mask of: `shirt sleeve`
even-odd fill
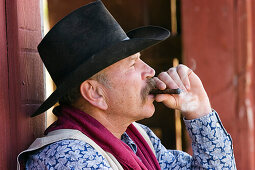
[[[105,170],[112,169],[106,159],[101,155],[90,145],[82,141],[78,140],[73,140],[63,140],[49,145],[41,149],[30,155],[26,163],[26,169],[31,170],[46,169],[53,170],[86,169],[101,169]]]
[[[192,141],[193,156],[190,155],[182,151],[172,150],[167,150],[161,143],[159,138],[146,126],[142,126],[149,136],[156,152],[156,156],[162,169],[228,169],[235,170],[236,168],[234,157],[233,153],[232,140],[230,136],[226,131],[223,126],[215,110],[213,112],[203,117],[197,119],[189,120],[184,120],[187,129]]]

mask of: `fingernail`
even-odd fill
[[[166,85],[165,84],[161,84],[160,89],[160,90],[164,90],[166,87]]]

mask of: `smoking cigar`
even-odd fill
[[[152,89],[150,92],[150,94],[155,94],[153,95],[162,94],[179,94],[183,91],[179,88],[175,89],[164,89],[166,90]]]

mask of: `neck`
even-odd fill
[[[85,107],[88,109],[85,109],[84,107],[79,109],[88,114],[98,121],[107,129],[116,137],[119,139],[121,139],[122,134],[126,131],[127,127],[133,122],[131,121],[123,120],[123,117],[117,117],[116,115],[109,113],[106,112],[96,108],[91,108]]]
[[[127,122],[123,122],[123,120],[114,119],[113,120],[111,116],[101,116],[97,117],[93,117],[96,119],[105,127],[116,137],[119,139],[121,139],[121,136],[126,130],[131,123]]]

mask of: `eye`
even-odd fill
[[[136,62],[135,61],[132,65],[132,67],[136,67],[134,68],[138,67],[138,63]]]
[[[132,68],[136,66],[136,65],[140,59],[139,57],[133,57],[130,61],[130,66],[129,64],[130,68]]]
[[[136,63],[137,62],[132,62],[130,66],[130,67],[134,67]]]

